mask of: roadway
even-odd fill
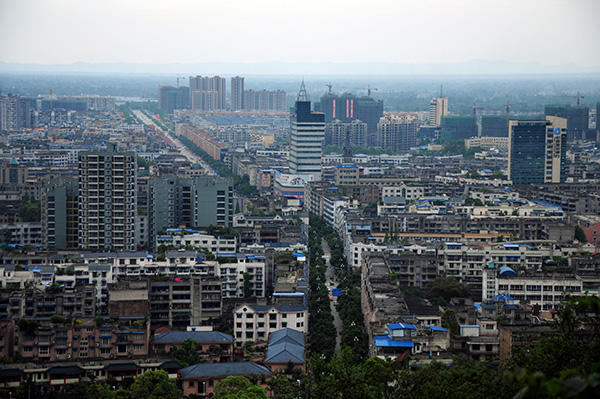
[[[325,259],[327,268],[325,277],[327,278],[325,283],[329,291],[329,297],[332,298],[332,289],[337,288],[338,280],[333,269],[330,264],[330,260],[331,256],[330,249],[325,239],[323,237],[322,241],[323,257]],[[330,301],[331,312],[334,318],[333,324],[336,330],[336,342],[335,353],[338,354],[341,352],[341,342],[342,322],[340,318],[335,305],[337,302],[337,298],[333,297],[334,300]],[[332,275],[335,283],[331,286],[331,279]]]
[[[145,124],[154,126],[156,131],[163,139],[166,143],[171,145],[178,149],[182,155],[186,157],[191,164],[200,164],[204,170],[209,172],[210,169],[201,158],[197,155],[193,153],[178,139],[171,137],[165,132],[151,119],[143,112],[139,110],[133,110],[133,112],[137,118],[141,120]]]

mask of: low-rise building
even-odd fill
[[[253,305],[245,303],[234,308],[233,312],[234,316],[234,333],[236,341],[236,346],[240,346],[247,342],[255,342],[266,341],[271,333],[287,328],[307,333],[308,329],[308,312],[306,306],[302,305],[295,305],[291,306],[283,305]]]

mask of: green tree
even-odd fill
[[[244,272],[243,277],[243,290],[244,298],[248,298],[252,296],[250,279],[251,278],[250,274],[248,272]]]
[[[130,388],[129,397],[133,399],[178,399],[181,393],[175,382],[169,378],[168,373],[162,369],[157,371],[147,371],[135,380]]]
[[[588,241],[584,231],[579,225],[575,225],[574,238],[583,243],[587,243]]]
[[[197,351],[195,342],[191,339],[186,339],[179,348],[175,349],[172,353],[175,359],[185,367],[205,362]]]
[[[265,390],[261,387],[250,382],[247,378],[240,376],[229,376],[221,381],[215,386],[213,399],[268,399]]]
[[[470,297],[470,288],[465,284],[461,283],[453,277],[447,277],[439,276],[431,283],[427,297],[430,299],[442,298],[448,302],[453,297]]]

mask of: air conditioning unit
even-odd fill
[[[55,344],[57,342],[54,340],[53,339],[52,344]]]
[[[114,358],[114,354],[110,354],[110,358]]]
[[[68,359],[72,358],[70,357],[72,356],[68,354],[66,357]]]
[[[68,343],[68,347],[72,347],[72,343]]]
[[[98,347],[100,346],[100,343],[96,342],[98,343],[95,343],[95,346]]]
[[[129,356],[130,355],[133,355],[133,351],[128,351]]]

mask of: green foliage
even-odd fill
[[[431,300],[439,298],[443,298],[445,301],[449,301],[453,297],[470,297],[470,288],[465,284],[461,283],[453,277],[448,277],[438,276],[429,286],[429,290],[427,296]]]
[[[452,334],[456,335],[460,335],[460,325],[457,318],[455,311],[452,309],[448,308],[444,310],[444,311],[441,317],[442,327],[449,329]]]
[[[249,273],[248,272],[244,272],[243,277],[243,292],[244,298],[248,298],[252,296],[250,279],[251,277]]]
[[[186,339],[179,348],[175,349],[172,353],[173,357],[181,364],[185,367],[191,366],[196,364],[205,362],[197,351],[195,342],[191,339]]]
[[[579,225],[575,225],[575,227],[574,238],[581,242],[582,243],[587,243],[588,241],[584,231],[583,230]]]
[[[37,222],[41,220],[41,211],[40,202],[26,196],[23,203],[19,209],[18,214],[23,222]]]
[[[466,206],[484,206],[484,204],[480,199],[476,199],[469,197],[465,199],[464,204]]]
[[[221,381],[215,386],[213,399],[268,399],[265,390],[261,387],[250,382],[247,378],[240,376],[229,376]]]
[[[156,371],[147,371],[135,380],[131,386],[129,392],[130,399],[178,399],[180,396],[180,391],[175,382],[170,379],[166,371],[162,370]]]

